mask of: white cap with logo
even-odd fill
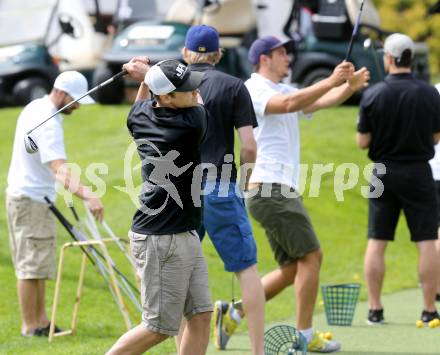
[[[406,35],[399,33],[394,33],[386,38],[384,45],[384,52],[400,60],[404,51],[406,50],[410,50],[413,57],[415,45],[412,39]]]
[[[55,81],[53,87],[57,89],[65,92],[71,96],[75,100],[76,100],[83,95],[88,91],[88,84],[86,78],[80,73],[76,71],[66,71],[57,76]],[[95,102],[88,94],[78,102],[84,104],[91,104]]]

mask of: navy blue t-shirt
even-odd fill
[[[364,92],[360,105],[360,110],[358,126],[358,133],[371,133],[371,141],[368,154],[371,160],[377,162],[426,162],[434,156],[434,141],[433,134],[440,131],[440,96],[435,87],[415,78],[411,73],[397,74],[388,75],[385,80],[371,87]]]
[[[195,206],[192,194],[192,183],[201,180],[194,174],[200,174],[200,146],[205,139],[207,128],[207,113],[203,106],[180,109],[175,109],[163,107],[155,107],[155,101],[148,100],[136,102],[128,115],[127,126],[137,145],[137,150],[142,162],[141,174],[144,185],[139,197],[141,205],[133,217],[132,230],[137,233],[144,234],[175,234],[197,229],[201,222],[201,208]],[[200,189],[200,184],[194,184],[193,189]]]
[[[246,126],[257,127],[257,122],[251,98],[249,93],[242,80],[220,71],[216,70],[214,66],[206,63],[191,64],[189,67],[192,71],[204,72],[204,76],[201,84],[199,88],[204,105],[209,114],[208,117],[209,123],[206,141],[202,145],[202,162],[212,164],[217,167],[217,173],[213,174],[209,171],[207,176],[209,180],[221,179],[222,165],[227,169],[231,169],[231,176],[229,180],[233,182],[236,181],[237,171],[234,153],[234,130]],[[225,164],[225,158],[228,154],[232,158],[232,162],[227,159]]]

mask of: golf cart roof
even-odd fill
[[[378,12],[371,0],[365,0],[364,6],[362,14],[360,23],[365,25],[379,29],[381,26],[380,21],[380,17]],[[351,23],[354,25],[356,21],[362,1],[363,0],[345,0],[346,9]]]
[[[59,0],[2,0],[0,3],[0,47],[15,44],[38,41],[44,39],[47,33],[53,14]]]

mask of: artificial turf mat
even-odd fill
[[[422,309],[422,295],[420,289],[412,289],[389,295],[383,297],[386,324],[382,326],[368,326],[365,321],[368,307],[366,302],[358,303],[352,327],[327,326],[324,312],[314,317],[314,327],[321,331],[331,331],[336,339],[342,343],[342,350],[337,354],[352,355],[417,355],[440,354],[440,327],[433,329],[426,327],[422,329],[416,328],[415,323],[419,319]],[[243,332],[232,336],[228,344],[227,351],[220,352],[215,349],[211,341],[208,354],[240,355],[245,354],[250,354],[250,348],[248,334]],[[275,324],[285,324],[294,325],[294,317]],[[275,298],[272,302],[277,302]]]

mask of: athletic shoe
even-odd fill
[[[37,327],[36,332],[38,331],[39,332],[39,336],[49,336],[50,328],[50,322],[47,327],[42,328],[38,328]],[[54,334],[59,333],[63,331],[63,330],[56,325],[55,324]]]
[[[23,337],[30,338],[36,336],[41,337],[39,336],[43,336],[43,334],[41,328],[36,328],[33,332],[29,333],[25,333],[21,332],[20,335]]]
[[[384,313],[383,309],[378,310],[374,310],[370,309],[368,313],[367,324],[372,325],[379,325],[384,324],[384,317],[383,313]]]
[[[426,324],[435,319],[440,319],[440,316],[438,312],[437,311],[431,312],[430,312],[423,310],[422,314],[420,319]]]
[[[227,302],[220,301],[216,301],[214,306],[214,310],[215,330],[214,328],[215,344],[216,348],[220,350],[225,350],[227,343],[239,324],[231,317],[231,312],[233,308],[232,303],[228,304]]]
[[[339,342],[332,340],[328,340],[319,334],[319,332],[315,331],[315,332],[312,339],[308,344],[307,349],[308,352],[325,353],[337,352],[341,349],[341,345]]]

